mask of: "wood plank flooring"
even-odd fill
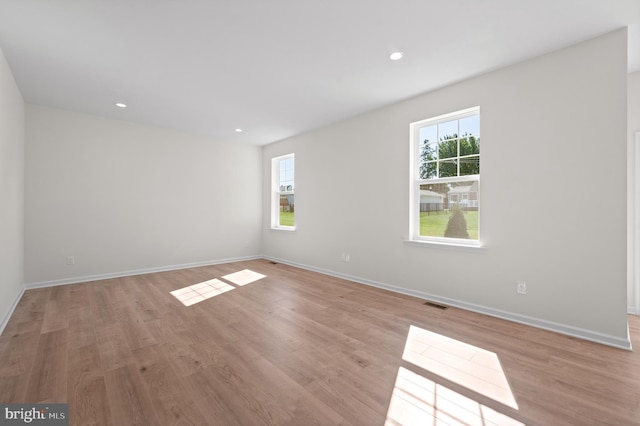
[[[263,260],[249,261],[26,291],[0,339],[0,403],[69,402],[71,425],[436,425],[640,425],[640,350],[629,352],[453,308],[443,310],[424,305],[426,301]],[[169,292],[217,278],[234,289],[186,307]],[[266,276],[243,286],[226,281],[222,276],[247,269]],[[640,349],[640,318],[629,317],[633,345]]]

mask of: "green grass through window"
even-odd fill
[[[292,228],[295,224],[294,219],[294,212],[282,212],[281,210],[280,215],[280,226],[292,226]]]
[[[420,212],[420,236],[440,237],[444,237],[444,233],[446,229],[448,221],[451,216],[451,212]],[[467,229],[470,239],[474,240],[478,239],[478,211],[468,211],[464,213],[467,224]]]

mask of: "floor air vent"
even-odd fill
[[[432,302],[428,301],[423,304],[425,305],[439,309],[444,310],[445,310],[449,307]]]

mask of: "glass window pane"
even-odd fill
[[[458,133],[458,120],[457,120],[447,122],[438,124],[438,132],[439,132],[438,136],[440,141],[457,137]]]
[[[438,141],[432,141],[434,142],[422,143],[419,148],[420,150],[420,157],[422,161],[429,161],[437,159],[438,151],[437,153]]]
[[[480,139],[474,136],[466,136],[468,137],[463,137],[459,140],[460,150],[460,156],[472,155],[480,153]]]
[[[295,226],[294,215],[294,194],[289,194],[287,195],[280,195],[279,220],[278,226]]]
[[[473,175],[480,174],[480,156],[473,156],[471,157],[464,157],[460,159],[460,176],[469,175]]]
[[[476,136],[480,134],[480,119],[479,115],[475,115],[470,117],[464,118],[459,120],[459,126],[460,136],[469,135],[474,135]]]
[[[458,176],[457,165],[457,161],[454,159],[451,160],[439,161],[439,177],[453,177]]]
[[[420,186],[420,212],[440,212],[444,211],[444,203],[449,187],[447,184],[425,184]]]
[[[437,159],[437,148],[438,144],[436,140],[432,142],[424,143],[424,140],[419,147],[419,156],[418,160],[419,168],[419,178],[424,179],[434,177],[436,177],[436,165],[433,163],[429,163]]]
[[[419,184],[419,204],[412,209],[418,209],[419,218],[419,235],[425,237],[448,238],[458,238],[478,240],[478,219],[479,197],[477,178],[459,182],[446,182],[448,178],[456,178],[463,176],[480,175],[480,118],[477,114],[460,118],[452,118],[434,125],[427,125],[418,129],[416,144],[418,179],[422,180]],[[443,179],[446,183],[423,183],[428,179]],[[436,139],[433,145],[434,127]]]
[[[419,179],[423,179],[436,178],[437,176],[437,162],[433,161],[427,162],[421,162],[419,170]]]
[[[289,155],[278,157],[272,159],[272,169],[274,174],[272,183],[275,188],[274,200],[271,207],[272,223],[273,227],[289,227],[294,228],[294,197],[293,193],[295,185],[294,181],[295,177],[295,158],[293,153]]]
[[[427,143],[436,143],[438,140],[437,132],[437,128],[436,124],[431,126],[425,127],[420,128],[419,133],[419,141],[420,145]]]
[[[441,183],[433,185],[429,184],[420,185],[420,236],[459,238],[478,240],[478,213],[479,201],[478,181],[473,180],[446,184]]]
[[[449,139],[451,140],[441,141],[438,146],[438,156],[440,159],[456,157],[458,156],[458,139]]]

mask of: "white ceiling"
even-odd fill
[[[27,102],[202,134],[221,140],[265,144],[332,123],[479,74],[591,38],[627,25],[629,29],[629,71],[640,70],[640,0],[216,0],[0,0],[0,45]],[[394,50],[404,51],[406,57],[394,63],[387,58]],[[126,110],[113,106],[118,101],[130,105]]]

